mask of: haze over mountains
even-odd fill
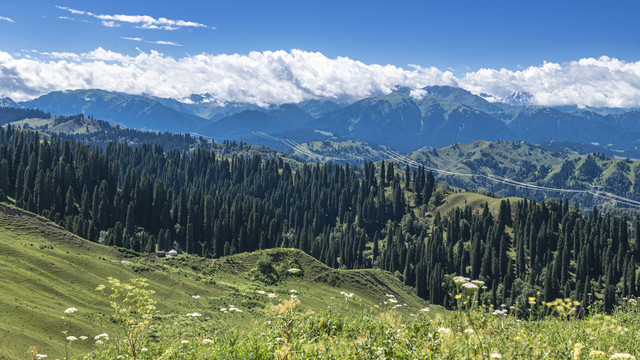
[[[287,138],[300,142],[348,138],[390,147],[407,153],[425,147],[437,148],[459,142],[510,140],[521,140],[537,143],[551,140],[595,145],[620,150],[636,150],[640,139],[640,113],[635,109],[583,109],[567,106],[556,108],[529,105],[530,95],[523,93],[515,93],[499,102],[491,102],[464,89],[447,86],[431,86],[421,89],[399,88],[387,95],[366,98],[351,104],[338,103],[327,100],[310,100],[295,104],[271,105],[263,107],[247,103],[218,103],[207,94],[191,96],[191,104],[171,100],[97,90],[56,91],[27,102],[17,103],[7,98],[0,100],[0,106],[35,108],[54,114],[67,115],[84,114],[126,127],[146,130],[195,133],[218,140],[235,139],[261,144],[266,142],[254,135],[256,131]]]

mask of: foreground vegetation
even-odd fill
[[[67,350],[78,342],[94,343],[94,349],[87,354],[73,357],[79,359],[103,359],[126,358],[149,359],[380,359],[487,359],[491,358],[526,359],[633,359],[638,355],[637,334],[640,329],[640,313],[636,299],[628,299],[610,315],[603,315],[595,305],[583,310],[578,302],[559,299],[550,303],[540,303],[534,298],[529,298],[529,311],[523,315],[506,308],[494,309],[477,304],[479,288],[461,292],[459,298],[459,310],[433,317],[428,306],[404,319],[396,310],[398,306],[394,295],[386,294],[387,300],[371,307],[361,306],[360,313],[347,315],[330,309],[316,312],[301,307],[308,300],[304,294],[291,293],[290,298],[267,306],[263,315],[250,318],[251,328],[237,329],[230,325],[233,321],[221,321],[212,316],[195,313],[154,317],[155,302],[145,280],[137,279],[128,284],[110,277],[108,284],[99,286],[97,290],[109,297],[113,311],[112,321],[121,326],[112,333],[87,336],[65,333]],[[357,296],[344,292],[335,301],[336,309],[359,301]],[[228,318],[238,316],[244,311],[232,305],[218,311]],[[33,348],[34,359],[43,355]],[[74,317],[76,308],[66,310]]]

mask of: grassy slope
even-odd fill
[[[467,204],[475,211],[481,209],[485,202],[488,203],[490,211],[494,216],[498,216],[501,200],[509,200],[513,208],[513,206],[519,201],[523,199],[517,197],[495,198],[476,193],[468,192],[461,192],[459,193],[453,193],[444,198],[443,204],[436,209],[443,215],[447,214],[451,210],[457,207],[464,208]]]
[[[267,305],[276,303],[290,295],[289,291],[295,288],[303,306],[314,310],[355,314],[366,308],[380,304],[383,308],[392,306],[382,304],[387,294],[395,294],[400,304],[408,303],[409,307],[397,309],[399,314],[415,313],[426,304],[390,274],[379,270],[333,270],[298,250],[282,249],[242,254],[213,261],[190,256],[173,259],[158,259],[127,257],[116,249],[89,242],[69,233],[43,218],[7,205],[0,204],[0,322],[0,359],[26,358],[29,346],[34,345],[39,352],[54,356],[63,356],[65,321],[69,320],[69,334],[93,336],[104,331],[116,332],[110,324],[108,304],[95,288],[110,276],[126,281],[136,277],[147,277],[161,314],[184,314],[197,311],[227,326],[254,326]],[[254,279],[252,270],[260,257],[270,256],[275,266],[285,272],[292,261],[304,271],[300,276],[283,276],[276,284],[268,285]],[[231,305],[244,309],[243,313],[223,314],[218,309]],[[75,306],[80,311],[61,320],[64,309]],[[355,301],[345,302],[340,291],[355,293]],[[276,300],[257,293],[257,289],[275,293]],[[77,341],[73,348],[85,352],[90,348]],[[193,299],[191,295],[200,295],[200,300]],[[125,259],[131,263],[121,263]]]

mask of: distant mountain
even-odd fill
[[[477,140],[489,140],[514,139],[514,134],[503,122],[483,112],[459,103],[428,95],[418,99],[405,92],[394,92],[388,95],[364,99],[346,107],[328,114],[318,120],[318,128],[348,137],[382,145],[390,146],[402,151],[409,151],[426,146],[441,147],[457,142],[469,142]]]
[[[300,108],[308,113],[312,116],[318,118],[323,116],[331,112],[335,111],[349,105],[345,103],[341,103],[325,100],[307,100],[302,102],[295,104]]]
[[[24,108],[23,106],[18,103],[15,102],[11,99],[7,97],[3,98],[0,98],[0,107],[5,107],[21,109]]]
[[[25,107],[38,109],[59,115],[73,115],[78,114],[91,115],[95,118],[131,128],[150,130],[177,132],[185,132],[194,131],[208,123],[206,119],[193,115],[180,112],[165,106],[158,102],[147,97],[130,95],[99,90],[74,90],[70,91],[59,91],[50,93],[33,100],[21,103]]]
[[[585,143],[597,143],[601,145],[611,144],[619,148],[632,148],[640,144],[640,126],[622,131],[620,124],[626,123],[631,126],[637,118],[630,115],[628,119],[624,117],[614,118],[605,118],[594,113],[586,113],[581,116],[563,112],[550,108],[526,108],[516,114],[514,119],[509,124],[509,128],[515,132],[518,139],[537,143],[549,140],[578,142]]]
[[[501,99],[501,102],[507,104],[515,106],[527,106],[536,105],[534,97],[530,94],[526,92],[522,92],[516,91],[508,96]]]
[[[306,112],[295,105],[289,104],[284,104],[273,110],[266,112],[252,110],[248,110],[224,118],[199,130],[200,133],[218,139],[237,139],[249,137],[255,137],[253,131],[260,131],[268,133],[276,133],[298,128],[305,128],[314,118]]]
[[[180,112],[193,115],[214,121],[248,110],[253,110],[265,112],[269,109],[253,104],[238,102],[233,102],[223,103],[211,100],[212,101],[205,101],[209,99],[199,95],[193,95],[189,98],[197,101],[190,103],[181,102],[175,99],[163,98],[151,98],[165,106]]]
[[[505,104],[497,102],[491,102],[466,90],[461,88],[449,86],[429,86],[424,88],[428,94],[432,96],[454,102],[458,102],[471,108],[491,114],[494,113],[501,112],[508,108]]]

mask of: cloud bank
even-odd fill
[[[56,90],[97,88],[134,94],[144,94],[183,100],[192,94],[210,94],[212,98],[222,102],[236,101],[253,103],[261,105],[297,102],[308,99],[326,99],[344,101],[352,101],[369,96],[389,93],[397,85],[417,89],[430,85],[444,85],[459,86],[477,94],[486,93],[501,98],[517,91],[530,93],[539,105],[567,105],[625,107],[640,107],[640,62],[627,62],[610,57],[588,58],[561,64],[549,62],[517,71],[505,69],[481,69],[456,77],[453,73],[436,68],[414,65],[404,68],[391,65],[368,64],[345,57],[329,58],[320,53],[300,50],[253,52],[245,55],[233,54],[202,54],[175,58],[156,51],[141,52],[133,56],[98,48],[88,53],[46,53],[15,55],[0,51],[0,96],[7,96],[20,102]],[[414,98],[424,96],[421,91],[413,91]],[[137,37],[129,40],[143,41]]]

